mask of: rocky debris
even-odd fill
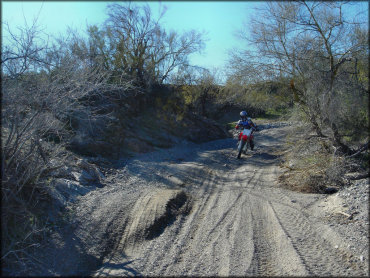
[[[105,177],[96,165],[89,163],[83,159],[75,158],[77,160],[74,165],[65,165],[51,172],[51,178],[49,178],[49,186],[46,187],[48,193],[51,197],[55,206],[60,209],[65,207],[69,204],[67,203],[76,201],[78,196],[82,196],[95,189],[98,187],[102,187]]]
[[[338,195],[343,201],[343,205],[346,209],[346,213],[353,216],[354,221],[366,222],[368,226],[369,221],[368,216],[369,191],[369,179],[359,180],[354,182],[351,186],[345,188],[339,192],[338,191]]]
[[[89,189],[77,182],[66,179],[59,178],[55,180],[54,180],[48,188],[49,189],[49,193],[52,198],[57,206],[62,208],[68,205],[68,202],[72,202],[75,201],[77,196],[84,195],[88,192],[89,192]]]
[[[100,184],[103,179],[105,178],[104,176],[98,168],[94,165],[87,162],[80,158],[76,164],[76,166],[82,169],[83,170],[81,174],[80,173],[79,181],[83,183],[96,183]]]
[[[323,219],[326,224],[339,235],[339,239],[336,241],[338,244],[338,248],[349,251],[354,255],[353,260],[368,265],[369,261],[368,245],[369,231],[369,179],[364,179],[353,182],[351,186],[344,188],[336,193],[326,197],[317,204],[315,206],[317,209],[313,216]]]

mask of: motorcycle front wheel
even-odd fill
[[[246,142],[244,140],[240,140],[238,150],[238,154],[237,158],[240,159],[242,151],[243,151],[244,146]]]
[[[248,149],[252,149],[251,148],[249,140],[246,142],[245,153],[246,153]]]

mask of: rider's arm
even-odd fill
[[[249,122],[252,127],[252,128],[257,129],[257,127],[250,118]]]

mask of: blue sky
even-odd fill
[[[227,50],[239,44],[233,36],[234,31],[241,26],[242,22],[251,11],[251,7],[255,5],[255,2],[199,2],[151,1],[147,2],[151,7],[154,14],[157,13],[160,4],[167,6],[167,11],[161,22],[166,29],[172,29],[180,32],[192,29],[207,32],[206,38],[208,38],[204,51],[200,54],[194,54],[190,57],[192,63],[204,67],[210,68],[223,66],[227,59]],[[13,27],[24,24],[24,17],[30,25],[33,19],[38,15],[38,24],[44,28],[46,33],[56,35],[65,31],[67,26],[71,26],[82,31],[85,30],[86,23],[91,24],[102,24],[106,18],[106,7],[109,2],[90,2],[86,1],[82,2],[64,1],[59,2],[45,1],[20,1],[18,2],[2,1],[2,20],[6,21]],[[140,4],[139,0],[135,3]]]
[[[227,1],[223,2],[219,1],[152,1],[147,2],[151,7],[154,14],[157,12],[160,4],[167,6],[167,11],[161,22],[164,27],[169,30],[172,29],[180,32],[192,29],[208,32],[206,47],[202,54],[193,54],[190,61],[194,64],[212,69],[214,67],[223,67],[228,58],[227,51],[234,47],[239,47],[241,42],[234,36],[234,33],[253,12],[252,8],[264,2],[239,1],[235,2]],[[106,7],[109,2],[91,1],[14,1],[2,1],[2,20],[7,22],[13,27],[24,25],[24,17],[30,25],[33,19],[38,16],[38,24],[43,27],[45,32],[51,35],[55,35],[65,32],[68,26],[84,31],[87,23],[100,25],[106,18]],[[367,1],[359,3],[362,9],[368,10]],[[137,5],[144,1],[136,1]]]

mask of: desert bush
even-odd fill
[[[40,202],[49,199],[47,187],[50,182],[50,173],[63,165],[63,160],[66,154],[65,145],[73,134],[70,119],[70,115],[76,111],[83,111],[92,116],[94,111],[86,109],[86,103],[81,102],[82,98],[97,92],[102,93],[115,88],[107,83],[110,74],[104,70],[103,65],[91,65],[87,59],[74,55],[70,48],[71,41],[67,39],[56,40],[53,45],[47,44],[35,23],[30,27],[19,28],[20,33],[14,33],[12,29],[8,27],[2,50],[1,61],[2,70],[1,74],[2,80],[2,162],[1,166],[2,180],[2,254],[1,259],[21,271],[25,269],[31,259],[30,251],[47,229],[44,221],[38,212]],[[124,91],[128,88],[119,86],[120,91]]]
[[[213,104],[222,104],[222,93],[217,69],[210,70],[198,67],[189,67],[181,67],[177,73],[172,76],[172,81],[176,86],[176,92],[180,99],[181,105],[184,105],[184,109],[198,114],[202,116],[210,116]]]
[[[222,89],[222,96],[220,96],[221,102],[231,105],[236,105],[245,107],[249,114],[253,117],[265,115],[271,111],[276,111],[290,109],[293,105],[293,100],[291,95],[289,89],[284,82],[274,81],[262,81],[248,84],[240,83],[235,83],[236,81],[231,78]]]
[[[291,189],[302,192],[311,193],[328,193],[327,188],[335,188],[338,190],[347,185],[348,185],[347,173],[355,172],[361,174],[367,171],[369,165],[363,164],[363,158],[352,158],[347,156],[340,152],[338,147],[333,146],[328,138],[319,137],[311,131],[308,120],[305,124],[301,125],[294,128],[289,136],[286,144],[289,151],[284,154],[282,166],[287,170],[279,177],[281,183]]]

